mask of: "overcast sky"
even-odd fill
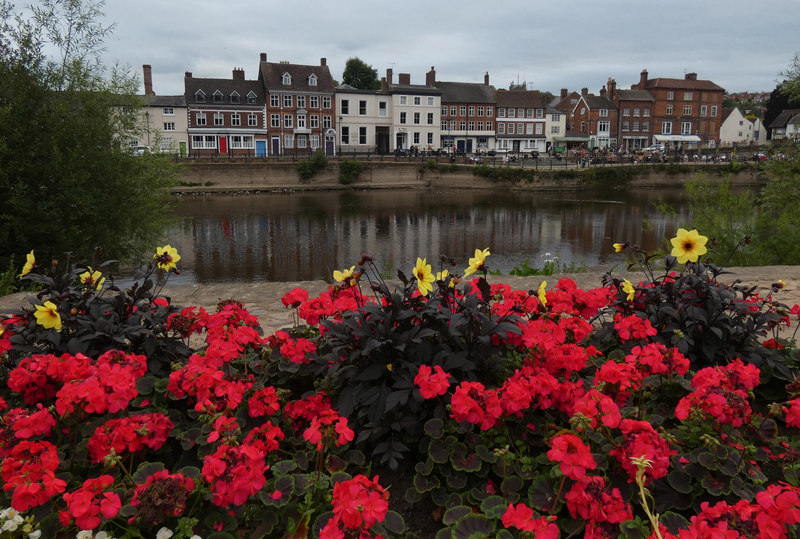
[[[529,88],[557,93],[563,88],[580,91],[583,86],[596,94],[611,76],[621,89],[639,81],[639,73],[646,68],[650,77],[682,78],[686,72],[696,72],[699,79],[709,79],[729,92],[773,90],[799,50],[800,0],[673,0],[662,2],[643,0],[571,1],[515,0],[405,1],[353,0],[342,2],[299,0],[108,0],[103,8],[107,21],[116,27],[106,42],[105,62],[129,65],[141,78],[142,64],[151,64],[155,93],[161,95],[183,94],[183,73],[190,70],[195,77],[230,78],[233,67],[244,67],[246,79],[256,79],[260,52],[267,52],[269,60],[317,66],[324,56],[335,80],[340,81],[347,58],[357,57],[377,70],[380,79],[390,67],[394,73],[410,73],[412,84],[425,84],[425,73],[434,65],[438,81],[481,82],[487,71],[495,88],[508,88],[509,83],[527,82]]]

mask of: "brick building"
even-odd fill
[[[425,84],[442,89],[441,108],[441,139],[439,146],[445,149],[454,149],[461,153],[483,152],[495,149],[495,88],[489,84],[489,74],[485,74],[483,84],[471,83],[436,81],[435,69],[431,66],[431,70],[427,75]]]
[[[549,108],[546,96],[538,91],[514,87],[508,90],[498,90],[494,91],[497,112],[496,125],[496,149],[500,151],[527,152],[537,151],[543,153],[547,150],[547,115]]]

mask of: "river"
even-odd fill
[[[355,265],[363,252],[372,255],[381,271],[394,276],[398,267],[409,275],[417,257],[425,257],[437,272],[442,254],[457,259],[456,271],[462,272],[476,248],[490,248],[489,267],[505,274],[527,259],[532,267],[542,267],[544,261],[557,259],[559,264],[590,267],[624,261],[613,249],[612,243],[630,241],[650,250],[664,247],[663,239],[674,234],[677,227],[688,225],[690,216],[683,187],[653,189],[553,192],[389,190],[337,191],[185,197],[176,202],[175,213],[181,221],[168,232],[168,242],[182,254],[180,283],[273,282],[330,279],[333,271]],[[660,200],[674,209],[674,213],[663,212],[655,207]]]

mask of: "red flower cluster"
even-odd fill
[[[233,379],[221,368],[222,364],[215,359],[219,346],[210,347],[206,351],[206,355],[193,354],[189,359],[187,365],[178,370],[171,373],[169,377],[168,390],[176,398],[194,397],[196,401],[194,409],[200,412],[208,410],[222,413],[231,411],[236,409],[242,401],[246,392],[252,387],[253,382],[237,379]]]
[[[297,308],[304,302],[308,300],[309,294],[307,290],[302,288],[295,288],[290,291],[284,294],[281,299],[282,302],[285,307]]]
[[[231,446],[223,443],[219,445],[213,453],[203,458],[202,476],[210,486],[210,490],[213,495],[213,503],[219,507],[225,508],[231,505],[241,505],[245,503],[248,497],[258,492],[266,482],[265,474],[268,467],[265,462],[263,451],[252,445],[245,445]]]
[[[205,309],[201,307],[186,307],[178,313],[170,314],[167,320],[167,330],[175,332],[187,340],[192,335],[200,332],[205,328],[209,315]]]
[[[153,413],[149,414],[141,414],[109,420],[97,427],[88,442],[88,449],[90,457],[94,463],[103,461],[113,453],[119,455],[140,451],[146,447],[155,451],[162,447],[174,426],[172,422],[162,413]]]
[[[18,511],[24,511],[43,504],[55,495],[64,491],[66,487],[66,482],[55,477],[55,472],[59,464],[59,460],[56,447],[48,441],[30,441],[24,440],[15,445],[3,460],[0,469],[4,492],[12,492],[11,506]]]
[[[102,521],[100,515],[107,519],[114,518],[118,514],[121,507],[121,500],[115,492],[106,492],[105,489],[114,483],[114,478],[109,475],[102,475],[94,479],[86,479],[81,487],[70,493],[66,493],[62,496],[67,505],[67,510],[59,512],[59,519],[62,525],[66,527],[74,520],[76,525],[83,530],[91,530],[99,526]]]
[[[534,511],[523,503],[519,503],[516,507],[509,502],[508,508],[502,517],[502,522],[505,528],[514,527],[522,531],[533,533],[537,539],[558,539],[560,532],[558,527],[554,522],[557,517],[547,517],[541,516],[535,517]]]
[[[23,359],[9,374],[8,385],[9,389],[21,395],[25,403],[32,405],[49,401],[54,397],[63,384],[75,379],[83,379],[89,376],[91,372],[91,359],[81,354],[74,355],[64,354],[60,357],[50,354],[45,355],[35,355]]]
[[[574,484],[564,497],[569,511],[573,518],[580,518],[588,521],[592,524],[607,523],[617,524],[633,518],[630,505],[625,501],[617,488],[609,489],[606,485],[604,478],[597,476],[586,476]],[[587,526],[587,535],[590,530]]]
[[[171,474],[166,470],[161,470],[148,476],[144,483],[136,486],[130,505],[137,509],[137,516],[132,518],[130,522],[140,519],[151,525],[159,524],[171,517],[178,517],[182,515],[186,508],[187,499],[195,489],[195,484],[193,480],[179,473]]]
[[[689,417],[690,412],[694,412],[701,416],[707,415],[713,418],[720,424],[730,424],[735,427],[741,426],[750,420],[752,411],[748,401],[749,396],[748,392],[758,385],[760,372],[756,366],[750,364],[746,365],[738,359],[725,366],[719,366],[703,368],[694,375],[691,384],[695,391],[681,399],[676,407],[675,417],[683,421]]]
[[[352,479],[339,482],[333,488],[333,516],[320,531],[320,539],[330,539],[344,537],[345,531],[349,532],[370,529],[375,523],[383,522],[388,511],[388,504],[389,492],[378,483],[378,475],[371,480],[364,475],[358,474]]]
[[[338,446],[343,445],[353,440],[354,436],[354,432],[349,428],[347,418],[340,416],[336,410],[330,409],[321,411],[318,415],[312,418],[310,424],[303,432],[303,438],[316,447],[317,451],[322,451],[323,447],[332,441]]]
[[[609,455],[615,457],[622,467],[628,474],[628,482],[635,482],[638,467],[632,463],[631,459],[637,457],[643,457],[651,461],[651,466],[647,468],[646,479],[646,484],[665,476],[668,471],[671,455],[677,454],[677,451],[671,449],[668,443],[660,437],[649,422],[630,419],[623,419],[620,423],[619,427],[624,437],[624,442],[609,451]]]
[[[257,390],[252,394],[247,403],[249,416],[253,418],[268,415],[273,415],[280,411],[280,401],[275,388],[271,386],[268,386]]]
[[[49,436],[56,422],[49,410],[43,407],[41,403],[37,403],[35,412],[22,408],[15,408],[8,411],[3,418],[2,423],[10,425],[15,438],[6,440],[0,437],[0,457],[5,456],[4,448],[9,447],[14,443],[16,443],[14,439],[26,439],[42,436],[45,437]]]
[[[632,340],[642,340],[657,334],[657,330],[652,325],[648,319],[639,316],[635,314],[628,315],[623,317],[620,313],[616,313],[614,320],[614,327],[623,343]]]
[[[309,356],[317,353],[317,346],[311,341],[304,338],[293,338],[285,331],[279,330],[269,340],[270,347],[278,348],[281,355],[293,363],[302,364],[309,363],[314,358]]]
[[[589,447],[576,435],[566,433],[558,435],[551,439],[551,448],[547,453],[548,458],[554,462],[559,462],[561,471],[564,475],[574,480],[586,479],[586,470],[592,470],[596,468],[596,463],[592,455]]]
[[[488,430],[494,426],[503,413],[503,409],[498,396],[497,390],[487,390],[481,383],[465,381],[458,385],[451,398],[451,417],[456,421],[461,422],[465,421],[474,424],[479,425],[482,430]]]
[[[430,399],[447,393],[450,384],[449,379],[453,377],[444,371],[439,365],[435,365],[433,369],[427,365],[420,365],[418,372],[414,379],[414,384],[420,388],[419,391],[423,399]]]

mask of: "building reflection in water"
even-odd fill
[[[650,250],[663,247],[663,239],[691,221],[681,189],[641,190],[637,193],[546,193],[470,191],[434,192],[419,190],[389,191],[385,190],[197,197],[181,199],[174,210],[183,221],[169,231],[168,240],[181,252],[183,268],[199,282],[277,282],[324,279],[330,281],[333,270],[353,266],[365,251],[374,257],[378,266],[395,276],[398,267],[409,275],[417,256],[427,258],[436,272],[440,269],[439,260],[443,254],[457,259],[456,271],[462,272],[476,248],[491,248],[490,266],[505,274],[528,258],[531,266],[541,267],[549,252],[563,263],[591,266],[622,263],[622,257],[613,253],[612,243],[630,241]],[[660,200],[678,210],[672,216],[656,209],[654,203]]]

